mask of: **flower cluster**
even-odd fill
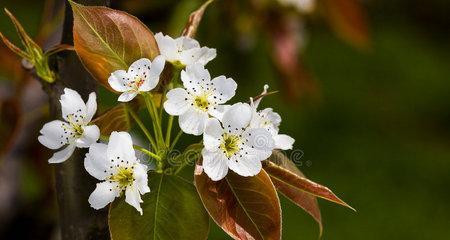
[[[45,146],[51,149],[64,148],[57,152],[49,159],[49,163],[61,163],[68,159],[76,148],[89,148],[84,161],[85,168],[89,174],[101,181],[91,195],[88,201],[95,210],[102,208],[124,193],[125,201],[143,214],[140,204],[142,200],[141,195],[150,192],[147,181],[149,167],[136,157],[135,148],[148,155],[157,162],[157,171],[161,172],[166,157],[164,153],[158,154],[160,150],[170,151],[177,140],[170,143],[170,133],[173,117],[177,115],[180,129],[185,133],[198,136],[203,135],[202,164],[204,172],[215,182],[224,178],[230,170],[244,177],[257,175],[261,170],[263,161],[270,157],[274,149],[291,149],[295,139],[279,133],[281,117],[270,108],[258,110],[258,105],[267,91],[267,85],[258,99],[232,104],[226,104],[235,94],[237,85],[235,81],[222,75],[212,78],[205,65],[216,57],[216,50],[200,46],[196,40],[186,37],[172,38],[159,33],[155,35],[161,54],[152,60],[144,58],[136,60],[127,70],[123,69],[112,72],[108,80],[110,87],[121,94],[117,101],[128,102],[141,94],[144,99],[152,121],[154,135],[150,134],[140,119],[135,119],[148,138],[151,144],[150,150],[134,145],[128,132],[112,132],[110,136],[100,136],[99,128],[91,122],[97,108],[95,93],[91,93],[86,104],[76,91],[66,88],[61,98],[62,117],[65,121],[55,120],[44,125],[38,140]],[[151,93],[158,85],[166,62],[172,64],[176,70],[171,83],[163,88],[163,100],[159,106],[169,114],[168,132],[164,140],[161,128],[162,115]],[[107,139],[108,143],[97,142]],[[182,81],[177,81],[178,75]]]

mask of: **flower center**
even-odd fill
[[[223,137],[222,141],[220,145],[220,149],[223,151],[227,158],[231,158],[230,157],[238,152],[240,148],[239,147],[241,141],[239,137],[235,135],[225,133],[223,136]]]
[[[110,177],[110,181],[114,181],[118,183],[120,188],[123,188],[129,186],[133,183],[134,179],[133,172],[131,168],[127,167],[119,167],[116,174]]]
[[[134,89],[132,90],[138,91],[140,87],[144,84],[145,80],[143,77],[136,77],[133,81],[129,82],[129,87],[132,88]]]
[[[195,97],[194,102],[195,107],[203,111],[207,111],[210,104],[207,98],[207,95],[200,95]]]

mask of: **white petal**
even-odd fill
[[[124,70],[118,70],[114,72],[113,72],[108,79],[108,82],[111,87],[116,91],[120,92],[124,92],[130,89],[128,86],[128,79],[129,77],[126,71]]]
[[[116,182],[112,182],[104,181],[106,182],[97,183],[96,188],[91,194],[89,197],[88,202],[90,203],[91,207],[98,210],[99,209],[103,208],[114,200],[120,193],[120,191]]]
[[[55,120],[48,123],[46,123],[40,131],[42,135],[38,137],[38,141],[43,145],[51,149],[57,149],[61,147],[67,143],[66,139],[67,135],[64,131],[63,125],[68,125],[64,122],[59,120]]]
[[[227,175],[228,171],[228,167],[227,163],[228,159],[222,154],[219,152],[212,152],[208,151],[204,148],[202,152],[203,160],[203,169],[205,172],[213,181],[217,181],[222,179]]]
[[[80,95],[75,91],[71,89],[65,87],[64,92],[64,93],[65,94],[61,95],[60,104],[61,102],[62,115],[65,120],[75,122],[75,120],[86,116],[86,105]],[[73,115],[70,117],[69,119],[69,115]]]
[[[222,135],[224,131],[218,120],[214,118],[211,118],[206,121],[206,124],[203,136],[203,143],[205,147],[208,151],[216,151],[220,145],[221,138],[222,140]]]
[[[200,46],[199,42],[198,41],[194,39],[189,37],[182,36],[175,39],[175,43],[176,42],[178,49],[184,50],[182,51],[188,50],[194,48],[199,48]]]
[[[188,109],[190,105],[188,101],[190,97],[184,88],[176,88],[171,90],[166,95],[167,99],[164,103],[164,108],[167,113],[171,115],[175,115],[176,116],[185,113]]]
[[[212,81],[213,86],[216,90],[214,92],[215,99],[217,103],[224,103],[231,99],[235,94],[236,88],[237,90],[237,85],[235,81],[231,78],[227,78],[224,76],[215,77]]]
[[[114,161],[119,160],[118,164],[124,166],[129,166],[133,165],[137,161],[133,147],[132,139],[129,133],[125,132],[117,132],[115,131],[111,133],[108,145],[107,152],[108,159],[114,159]],[[122,164],[122,160],[124,161]]]
[[[85,124],[87,124],[91,121],[97,110],[96,94],[97,93],[93,92],[89,94],[89,97],[87,102],[86,105],[87,110],[86,111]]]
[[[125,194],[125,201],[132,206],[142,215],[143,213],[141,206],[140,208],[140,204],[142,201],[138,188],[133,184],[131,187],[127,187]]]
[[[228,130],[232,132],[237,132],[242,131],[242,129],[247,127],[249,124],[252,117],[252,109],[248,104],[244,103],[237,103],[233,105],[224,113],[222,120],[223,126],[226,130]]]
[[[209,74],[208,70],[206,70],[204,66],[200,64],[196,64],[188,66],[187,65],[186,70],[181,71],[181,79],[183,83],[183,86],[191,93],[195,95],[199,94],[203,89],[206,89],[206,84],[208,83],[209,84],[211,80],[210,74]]]
[[[129,68],[127,73],[132,77],[137,74],[140,73],[147,72],[149,67],[151,67],[151,62],[149,59],[145,58],[141,58],[132,63]]]
[[[137,92],[133,91],[128,91],[123,93],[119,96],[118,101],[123,102],[128,102],[135,98],[137,94]]]
[[[258,150],[271,151],[275,148],[275,143],[272,136],[268,130],[261,128],[256,128],[254,129],[249,129],[245,131],[243,135],[244,139],[246,139],[246,145],[253,147]]]
[[[256,159],[252,157],[248,157],[240,158],[236,155],[235,155],[231,157],[231,158],[228,162],[228,164],[229,168],[238,174],[242,176],[254,176],[258,174],[261,171],[262,167],[261,161]]]
[[[148,169],[146,165],[139,163],[134,166],[134,171],[135,185],[138,189],[141,194],[144,194],[150,192],[150,188],[148,186],[148,178],[147,171]]]
[[[156,87],[159,82],[160,76],[164,68],[165,62],[165,60],[163,56],[159,55],[153,61],[150,66],[150,68],[147,72],[145,80],[142,86],[140,86],[139,91],[150,91]]]
[[[181,60],[182,63],[187,66],[194,64],[198,64],[205,65],[210,61],[216,57],[216,50],[205,47],[201,47],[203,48],[194,48],[181,52],[180,56]]]
[[[80,138],[75,141],[77,147],[82,148],[86,148],[90,146],[91,144],[95,143],[99,139],[100,133],[98,126],[94,125],[91,125],[82,127],[83,129],[83,134]]]
[[[177,46],[176,41],[169,36],[165,36],[161,33],[154,34],[161,54],[162,55],[166,58],[166,60],[170,62],[178,60],[177,57],[178,56],[177,51]]]
[[[215,118],[220,119],[218,120],[222,121],[224,113],[229,109],[230,105],[216,105],[215,107],[211,108],[209,108],[208,113]]]
[[[89,147],[89,151],[86,155],[84,161],[84,166],[87,172],[92,176],[100,180],[106,179],[109,175],[110,171],[109,172],[110,167],[113,163],[107,157],[107,145],[102,143],[94,143]]]
[[[179,117],[179,124],[181,129],[186,133],[196,135],[200,135],[203,133],[206,121],[208,118],[208,113],[191,108],[190,109],[181,115]]]
[[[75,145],[74,144],[70,144],[65,148],[53,154],[53,156],[47,161],[50,163],[60,163],[66,161],[73,153],[75,149]]]
[[[276,135],[273,137],[275,142],[275,148],[278,149],[285,150],[292,149],[295,141],[296,140],[287,135],[283,134],[278,134],[280,135]]]

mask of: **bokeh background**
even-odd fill
[[[323,239],[447,239],[450,235],[450,5],[449,0],[364,0],[264,0],[217,0],[206,12],[197,37],[202,45],[217,48],[218,57],[207,66],[214,75],[224,74],[235,79],[239,85],[236,101],[244,101],[262,91],[262,85],[267,84],[278,93],[264,99],[263,105],[272,107],[283,116],[281,131],[296,137],[295,147],[304,153],[296,162],[300,169],[311,179],[327,186],[356,209],[356,213],[342,207],[320,200],[324,227]],[[52,167],[45,162],[50,153],[37,143],[38,130],[47,117],[46,97],[38,82],[32,79],[20,66],[20,61],[0,44],[0,100],[1,104],[0,143],[0,239],[56,239],[57,209],[53,187]],[[139,17],[155,32],[163,31],[175,37],[180,33],[190,12],[202,3],[198,0],[181,0],[150,1],[129,0],[125,1],[112,1],[112,7],[127,11]],[[50,9],[54,1],[0,0],[0,7],[6,7],[13,12],[31,34],[43,45],[50,45],[58,36],[58,22],[62,13]],[[283,239],[318,239],[318,227],[311,217],[283,197]],[[19,42],[12,25],[3,11],[0,15],[0,31],[14,41]],[[100,88],[100,109],[113,104],[115,96]],[[228,239],[218,227],[212,227],[210,239]]]

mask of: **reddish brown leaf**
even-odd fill
[[[325,0],[324,4],[326,16],[331,26],[338,35],[344,40],[348,42],[358,48],[363,49],[367,49],[370,45],[370,40],[368,27],[366,13],[359,0]]]
[[[300,191],[296,188],[286,183],[275,178],[271,178],[272,181],[279,192],[280,192],[297,205],[303,209],[312,216],[315,221],[319,224],[320,234],[321,236],[323,228],[321,215],[320,211],[316,197],[303,191]],[[272,155],[269,160],[287,171],[289,171],[297,176],[305,178],[305,176],[296,166],[292,161],[285,156],[282,152],[278,151],[274,151]]]
[[[128,131],[130,128],[130,122],[127,110],[127,106],[124,104],[120,104],[105,112],[105,113],[93,120],[93,124],[96,124],[100,128],[101,136],[109,136],[112,131]]]
[[[349,208],[355,211],[355,209],[350,206],[335,195],[331,190],[326,187],[312,181],[306,178],[293,173],[286,169],[281,167],[270,161],[266,161],[264,168],[269,175],[272,180],[276,182],[276,181],[281,182],[299,191],[303,191],[307,193],[311,194],[315,196],[341,205]]]
[[[194,37],[196,33],[201,20],[205,11],[207,7],[213,0],[208,0],[198,9],[190,14],[188,21],[182,33],[183,36],[191,37],[192,38]]]
[[[226,177],[219,181],[213,181],[204,173],[197,170],[194,177],[197,190],[203,203],[210,215],[219,226],[228,234],[235,239],[281,239],[281,213],[279,200],[275,189],[267,174],[263,169],[257,176],[251,177],[242,177],[230,171]],[[197,169],[202,168],[197,165]]]
[[[152,59],[159,54],[159,50],[153,34],[144,24],[135,17],[123,12],[104,7],[99,7],[85,6],[71,2],[74,18],[74,27],[73,32],[75,49],[81,60],[89,72],[101,83],[105,86],[110,89],[107,79],[114,70],[125,69],[135,61],[141,58],[147,58]]]

